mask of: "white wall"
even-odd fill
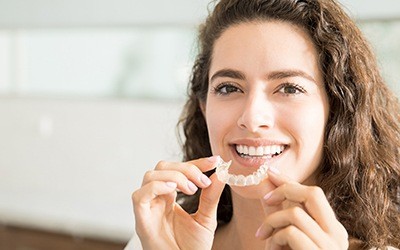
[[[68,1],[64,0],[0,0],[0,27],[36,27],[89,26],[115,26],[138,25],[169,25],[173,24],[180,25],[184,24],[188,25],[192,25],[199,22],[207,12],[205,8],[210,0],[115,0],[111,1],[107,0],[72,0]]]
[[[144,171],[153,168],[160,159],[177,160],[181,159],[175,135],[175,124],[180,114],[181,102],[155,102],[120,100],[69,100],[1,98],[0,106],[0,223],[13,224],[37,227],[87,236],[102,237],[118,240],[127,240],[133,231],[134,223],[130,198],[131,192],[140,186]]]
[[[380,1],[374,0],[339,0],[345,7],[345,8],[354,18],[359,19],[398,19],[400,16],[400,1],[396,0],[378,0]]]
[[[207,13],[207,6],[212,0],[117,0],[110,1],[106,0],[11,0],[0,0],[0,28],[35,27],[108,26],[147,25],[169,25],[173,24],[180,25],[191,25],[199,23],[204,18]],[[378,19],[396,18],[400,18],[400,1],[396,0],[338,0],[344,4],[352,15],[359,19],[380,18]]]

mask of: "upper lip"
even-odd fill
[[[289,144],[280,140],[275,140],[259,138],[243,138],[241,139],[237,139],[230,142],[229,144],[234,145],[242,145],[258,147],[262,146],[281,145],[285,146]]]

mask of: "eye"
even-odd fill
[[[285,95],[295,95],[303,93],[306,93],[305,89],[301,86],[297,84],[291,83],[284,83],[279,87],[278,92],[279,92]]]
[[[229,83],[222,83],[215,87],[214,86],[213,92],[219,95],[228,95],[235,92],[242,92],[241,89],[233,84]]]

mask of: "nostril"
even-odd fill
[[[256,113],[246,112],[248,113],[243,113],[243,115],[239,118],[237,123],[239,128],[248,130],[251,132],[256,132],[260,129],[265,129],[272,128],[274,125],[274,118],[272,114],[270,113]]]

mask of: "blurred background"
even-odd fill
[[[135,230],[130,195],[140,185],[144,172],[153,168],[159,160],[179,160],[181,156],[176,137],[175,126],[185,99],[186,86],[196,51],[196,27],[206,17],[209,0],[116,0],[112,1],[102,0],[0,0],[0,249],[122,249]],[[400,96],[400,0],[342,0],[343,5],[360,26],[376,52],[384,77],[395,92]]]

